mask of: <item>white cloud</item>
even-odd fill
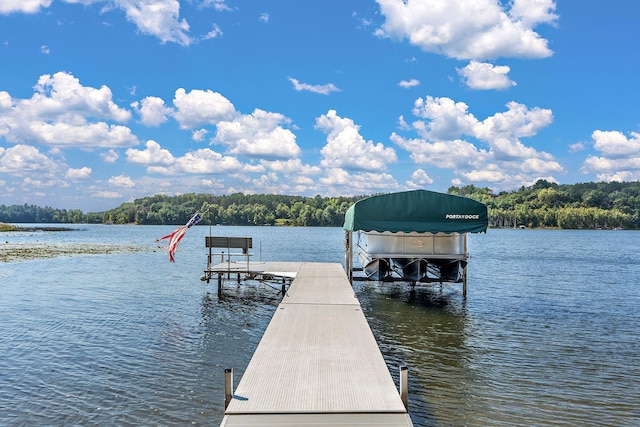
[[[229,11],[232,9],[226,4],[226,0],[206,0],[202,1],[202,6],[208,7],[212,7],[217,11]]]
[[[476,148],[474,144],[461,140],[456,140],[429,142],[423,139],[407,139],[393,133],[390,138],[393,142],[410,153],[410,158],[417,164],[426,164],[441,168],[457,169],[472,166],[478,167],[489,159],[490,155],[487,151]]]
[[[478,90],[505,89],[516,85],[515,82],[509,79],[508,74],[511,68],[507,66],[498,66],[488,63],[477,62],[472,60],[467,66],[462,69],[457,69],[460,76],[462,76],[465,83],[469,88]]]
[[[619,173],[625,171],[635,171],[640,170],[640,156],[634,157],[613,159],[609,158],[594,156],[588,156],[584,163],[585,170],[591,172],[596,172]]]
[[[218,25],[214,23],[211,30],[205,35],[202,37],[205,41],[206,40],[217,38],[223,36],[223,32],[219,27]]]
[[[197,142],[203,142],[205,138],[208,133],[208,130],[204,129],[198,129],[200,130],[196,130],[192,131],[192,139]]]
[[[419,97],[414,103],[413,115],[430,121],[428,123],[422,122],[414,122],[413,126],[422,137],[434,140],[443,140],[454,139],[464,134],[473,134],[473,128],[477,123],[477,119],[468,112],[468,106],[463,102],[456,102],[449,98],[444,97],[440,98],[435,98],[428,96],[424,99]]]
[[[390,136],[393,142],[410,153],[410,158],[416,163],[451,169],[458,176],[453,180],[460,183],[465,181],[499,183],[506,187],[512,188],[515,182],[535,182],[536,178],[546,177],[550,174],[563,172],[561,165],[548,153],[523,144],[519,138],[534,136],[554,120],[551,110],[536,108],[530,109],[524,105],[513,102],[507,103],[508,111],[495,114],[480,122],[470,111],[467,104],[447,98],[428,98],[415,100],[413,114],[421,119],[411,123],[411,128],[417,132],[420,137],[414,139],[402,137],[394,133]],[[487,145],[489,149],[477,146],[478,142]],[[471,141],[465,141],[462,137],[469,137]]]
[[[59,123],[51,124],[43,122],[34,122],[30,124],[30,135],[32,139],[44,144],[64,146],[79,146],[88,149],[99,147],[105,148],[112,147],[125,147],[138,144],[137,140],[128,127],[112,125],[103,122],[74,125],[67,123]]]
[[[413,188],[423,188],[424,186],[432,184],[434,180],[428,176],[426,172],[422,169],[418,169],[413,172],[411,176],[411,180],[406,183],[408,187]]]
[[[193,90],[187,94],[184,88],[180,88],[176,90],[173,102],[177,110],[173,115],[183,129],[191,129],[195,127],[207,124],[211,124],[215,125],[222,121],[232,120],[239,115],[230,101],[219,93],[208,90]]]
[[[636,181],[640,180],[640,171],[633,171],[635,172],[627,171],[622,171],[618,172],[612,173],[607,173],[597,174],[598,180],[606,182],[614,182],[612,181],[621,182],[625,182]]]
[[[101,153],[100,155],[106,163],[114,163],[118,160],[119,156],[119,154],[114,150],[112,149],[105,153]]]
[[[423,50],[459,59],[476,59],[481,60],[502,57],[543,58],[551,55],[547,41],[532,29],[540,23],[553,23],[558,17],[553,13],[556,4],[551,0],[528,1],[518,0],[508,3],[511,9],[503,9],[503,3],[496,0],[461,0],[445,2],[440,0],[406,1],[389,0],[376,0],[386,21],[377,32],[378,36],[399,39],[408,39],[411,44],[418,46]]]
[[[537,157],[540,156],[547,156],[549,155],[543,152],[538,152],[535,148],[526,146],[517,139],[512,139],[500,137],[497,137],[490,142],[494,160],[509,161],[520,159],[523,160],[533,156]]]
[[[406,122],[403,115],[400,115],[398,119],[398,129],[406,131],[411,130],[411,126]]]
[[[360,129],[351,119],[339,117],[335,110],[329,110],[328,113],[317,118],[315,127],[327,134],[327,143],[321,150],[322,157],[321,165],[325,167],[353,169],[371,171],[385,171],[389,163],[394,163],[398,160],[394,148],[385,148],[383,144],[365,140],[359,133]]]
[[[176,160],[169,150],[163,148],[154,140],[147,141],[145,150],[139,150],[131,148],[126,150],[127,161],[134,164],[144,165],[148,166],[151,165],[168,166],[174,164]]]
[[[332,83],[321,85],[313,85],[305,83],[301,83],[296,79],[288,76],[288,80],[292,83],[295,90],[298,91],[307,91],[320,94],[327,95],[332,92],[337,92],[341,90]]]
[[[622,132],[616,131],[607,131],[595,130],[592,134],[592,138],[594,142],[594,148],[605,156],[615,158],[629,156],[629,155],[640,156],[640,133],[630,132],[631,138],[627,138]]]
[[[8,14],[17,12],[24,13],[35,13],[39,11],[44,8],[48,8],[52,2],[52,0],[2,0],[0,3],[0,14]]]
[[[43,54],[48,55],[50,54],[50,48],[48,46],[44,45],[43,44],[40,48],[40,52]]]
[[[330,168],[326,170],[326,176],[320,179],[320,183],[327,187],[327,193],[344,195],[369,194],[376,192],[390,191],[398,188],[398,185],[393,176],[387,173],[359,172],[351,173],[341,168]]]
[[[252,193],[271,193],[278,194],[282,191],[283,185],[280,181],[279,176],[275,173],[271,173],[265,174],[257,178],[251,180]]]
[[[496,183],[500,183],[504,181],[509,178],[506,174],[494,166],[494,167],[481,170],[473,170],[460,174],[469,182],[479,182]]]
[[[13,101],[9,93],[5,91],[0,91],[0,110],[9,110],[13,105]]]
[[[187,46],[194,40],[188,35],[190,27],[186,19],[180,19],[180,0],[114,0],[110,1],[102,0],[63,0],[67,3],[80,3],[86,5],[94,3],[106,3],[103,11],[108,11],[113,7],[123,10],[127,19],[135,25],[141,33],[156,37],[163,43],[172,42]],[[0,5],[0,14],[8,14],[16,12],[29,13],[36,13],[43,9],[50,7],[52,0],[1,0]],[[229,9],[223,1],[206,1],[214,6],[218,10]]]
[[[340,90],[337,86],[332,83],[328,83],[323,85],[312,85],[305,83],[301,83],[297,80],[292,77],[289,77],[289,81],[293,84],[294,89],[299,92],[305,91],[309,92],[318,93],[322,95],[327,95],[333,92],[340,92]]]
[[[91,175],[92,169],[88,167],[84,167],[77,169],[69,168],[65,174],[65,178],[74,181],[79,181],[88,179]]]
[[[225,185],[223,181],[216,181],[209,179],[202,179],[200,182],[201,186],[204,188],[212,190],[212,189],[223,190],[225,189]]]
[[[597,173],[598,179],[605,181],[631,181],[640,179],[640,133],[630,132],[630,137],[619,131],[607,131],[595,130],[592,135],[594,149],[600,152],[601,156],[590,155],[585,160],[581,172],[586,173],[592,172]]]
[[[122,198],[122,194],[114,191],[97,191],[92,194],[92,196],[96,198],[107,199],[118,199]]]
[[[0,173],[4,173],[14,176],[30,176],[34,173],[49,177],[54,177],[60,169],[59,165],[40,152],[37,148],[27,145],[19,144],[9,148],[0,147]]]
[[[553,160],[536,157],[526,158],[521,164],[517,166],[523,173],[531,175],[540,174],[555,173],[559,173],[563,171],[562,166],[558,162]]]
[[[66,72],[58,72],[52,75],[41,75],[35,87],[36,93],[31,99],[20,102],[19,106],[42,118],[56,118],[62,115],[66,116],[75,113],[87,117],[94,117],[122,122],[130,120],[131,114],[128,110],[120,108],[114,103],[111,90],[105,85],[98,89],[81,85],[79,79]]]
[[[289,124],[289,119],[282,115],[257,109],[250,115],[243,115],[238,117],[233,121],[222,121],[217,124],[216,141],[227,146],[229,154],[244,155],[251,157],[281,159],[296,157],[300,154],[300,149],[296,142],[296,136],[291,130],[283,128],[281,124]]]
[[[173,109],[167,107],[161,98],[149,96],[143,99],[140,103],[136,102],[132,103],[131,107],[137,111],[141,118],[142,123],[148,126],[158,126],[168,121],[168,116],[173,115]]]
[[[118,175],[120,176],[115,176],[111,177],[108,181],[108,184],[113,187],[131,188],[135,187],[135,183],[134,182],[129,176],[123,175]]]
[[[269,22],[269,14],[267,13],[262,13],[259,17],[259,21],[266,23]]]
[[[31,192],[38,197],[43,197],[47,195],[47,193],[37,192],[32,192],[33,189],[46,189],[54,187],[68,187],[68,185],[62,181],[54,177],[45,180],[33,178],[29,176],[23,179],[21,186],[23,190]]]
[[[524,105],[512,101],[507,103],[508,111],[503,113],[498,113],[485,119],[482,123],[478,123],[474,132],[477,137],[489,141],[501,137],[509,138],[518,137],[528,137],[533,136],[553,122],[553,115],[551,110],[536,107],[529,109]]]
[[[420,83],[420,81],[416,79],[411,79],[409,80],[403,80],[398,83],[398,87],[399,86],[403,88],[410,88],[418,86]]]
[[[514,18],[522,22],[525,27],[530,28],[540,23],[553,23],[559,18],[554,12],[556,8],[555,1],[553,0],[514,0],[510,10],[510,15]]]
[[[135,145],[139,142],[129,128],[111,123],[107,121],[124,122],[130,119],[131,113],[113,103],[111,90],[104,85],[99,89],[82,86],[77,78],[67,73],[59,72],[53,75],[42,75],[35,87],[36,92],[30,99],[13,99],[5,92],[0,93],[0,108],[4,108],[7,113],[0,115],[0,136],[5,137],[7,141],[15,143],[38,143],[56,146],[75,146],[87,149],[98,147],[121,147]],[[106,121],[92,121],[96,118]]]
[[[291,159],[287,160],[278,160],[274,161],[262,160],[261,163],[268,169],[272,171],[289,175],[299,174],[306,175],[316,175],[322,172],[320,167],[307,164],[303,164],[300,159]]]
[[[153,173],[171,176],[185,174],[220,174],[243,171],[244,165],[235,158],[229,156],[225,156],[212,150],[205,148],[186,153],[183,157],[176,158],[174,163],[169,166],[151,166],[146,170],[150,173]]]
[[[115,4],[125,11],[127,19],[135,24],[140,32],[157,37],[162,43],[173,42],[186,46],[190,45],[192,41],[188,34],[190,28],[188,22],[184,19],[179,19],[180,3],[178,0],[115,0]]]
[[[242,169],[242,172],[249,173],[263,173],[267,170],[263,164],[245,164]]]
[[[580,151],[584,151],[586,149],[583,143],[579,142],[577,143],[571,144],[569,147],[569,152],[571,153],[575,153]]]

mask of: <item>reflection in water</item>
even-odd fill
[[[237,386],[268,324],[282,297],[279,290],[264,286],[258,282],[248,281],[238,285],[234,282],[225,283],[223,296],[218,298],[217,285],[209,286],[203,284],[200,309],[201,316],[199,330],[201,334],[196,351],[208,366],[205,373],[211,376],[210,381],[221,393],[213,397],[211,406],[215,409],[215,415],[212,419],[221,420],[224,412],[223,401],[224,403],[224,368],[234,368],[234,388]]]
[[[466,407],[470,400],[469,384],[473,384],[472,371],[464,368],[469,357],[465,341],[467,324],[465,303],[458,292],[451,293],[449,288],[442,289],[438,286],[418,286],[414,288],[406,284],[393,284],[373,282],[356,283],[356,290],[368,320],[395,381],[398,382],[398,367],[406,364],[409,368],[409,409],[415,425],[450,425],[459,421],[459,416],[467,411]]]

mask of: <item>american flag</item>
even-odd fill
[[[171,233],[156,240],[156,243],[166,239],[170,239],[167,248],[170,262],[175,262],[174,254],[180,242],[186,233],[188,229],[199,222],[202,218],[200,214],[196,213],[186,224],[180,227]]]

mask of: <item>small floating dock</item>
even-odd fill
[[[228,400],[221,427],[250,426],[365,426],[413,426],[406,408],[406,374],[401,398],[344,270],[340,264],[316,263],[298,263],[295,277],[266,330],[236,390],[228,390]],[[291,264],[288,271],[295,267]]]
[[[251,261],[252,253],[250,253],[253,243],[251,237],[222,237],[206,236],[205,245],[209,250],[207,266],[200,280],[209,283],[216,275],[218,284],[218,295],[222,297],[222,291],[224,279],[230,280],[233,274],[239,284],[244,280],[253,280],[263,282],[277,282],[282,284],[282,294],[286,293],[286,286],[292,282],[300,268],[301,262],[261,262]],[[220,258],[220,263],[214,265],[214,259]],[[244,259],[241,261],[235,261],[236,256]]]

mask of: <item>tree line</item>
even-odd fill
[[[617,228],[636,229],[640,228],[640,182],[603,182],[562,185],[539,179],[533,186],[522,187],[516,191],[494,194],[491,189],[476,187],[472,185],[461,187],[449,187],[448,192],[477,200],[487,205],[489,217],[489,226],[494,227],[514,227],[523,226],[535,228],[590,229],[610,229]]]
[[[103,213],[104,222],[148,224],[184,224],[197,212],[203,213],[201,224],[246,225],[332,226],[342,226],[345,212],[354,202],[363,197],[305,197],[268,194],[247,195],[240,193],[219,196],[192,193],[178,196],[169,196],[159,195],[138,199],[131,203],[126,203],[114,209]]]
[[[71,209],[73,210],[58,209],[25,204],[23,205],[9,205],[11,206],[0,205],[0,222],[7,223],[79,223],[88,222],[87,219],[91,216],[94,221],[102,222],[102,218],[99,214],[93,218],[93,214],[84,214],[81,210]]]
[[[342,226],[346,210],[356,201],[364,197],[308,197],[267,194],[263,195],[247,195],[240,193],[220,196],[190,193],[178,196],[155,195],[134,200],[107,211],[95,213],[84,213],[78,210],[57,209],[24,204],[8,206],[0,205],[0,222],[9,223],[99,223],[157,225],[184,224],[197,212],[203,214],[200,224],[249,225],[329,226]]]
[[[200,224],[319,226],[342,226],[345,212],[352,204],[367,196],[349,197],[310,197],[267,194],[247,195],[240,193],[219,196],[192,193],[178,196],[157,195],[134,200],[107,211],[86,214],[79,210],[69,210],[29,205],[0,206],[0,222],[13,223],[76,223],[155,224],[159,225],[184,224],[196,213],[206,211]],[[488,205],[490,227],[512,227],[523,226],[535,228],[544,227],[570,229],[615,228],[640,229],[640,182],[585,183],[562,185],[539,179],[533,186],[522,187],[516,191],[495,193],[488,187],[482,188],[471,185],[459,187],[449,187],[448,193],[468,197]]]

